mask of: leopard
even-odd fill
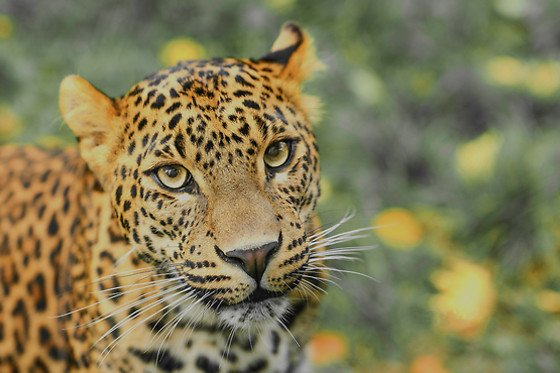
[[[76,74],[65,77],[60,86],[59,105],[63,120],[75,135],[78,145],[56,149],[10,144],[0,147],[0,327],[0,372],[275,372],[307,372],[312,369],[306,348],[315,331],[319,307],[329,279],[327,260],[340,254],[329,245],[344,241],[344,235],[329,235],[336,226],[323,227],[315,211],[320,193],[318,148],[312,126],[320,117],[320,99],[302,92],[304,83],[323,68],[311,37],[296,23],[286,23],[268,53],[257,59],[215,58],[182,61],[146,77],[122,96],[113,99]]]

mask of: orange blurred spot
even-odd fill
[[[388,246],[396,249],[400,249],[404,250],[413,248],[420,244],[424,236],[424,230],[420,223],[409,210],[401,208],[391,208],[381,212],[373,219],[372,224],[375,228],[375,232],[384,243]]]
[[[189,38],[177,38],[171,40],[165,44],[160,53],[160,61],[166,66],[171,66],[182,60],[192,60],[204,58],[206,53],[204,47],[195,41]]]
[[[347,344],[345,338],[340,334],[333,332],[324,331],[316,334],[310,342],[308,347],[310,356],[312,362],[318,365],[327,365],[341,360],[347,356]]]
[[[543,290],[537,293],[535,301],[538,308],[546,312],[552,313],[556,313],[560,312],[560,292],[553,291],[549,290]]]
[[[449,268],[435,271],[430,279],[439,292],[430,299],[430,306],[436,317],[437,326],[444,332],[450,332],[464,338],[472,338],[478,336],[485,327],[494,310],[496,301],[496,292],[491,273],[488,268],[462,259],[456,259],[450,262]]]

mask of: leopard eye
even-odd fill
[[[157,168],[154,174],[157,179],[161,185],[173,191],[177,191],[187,186],[191,183],[192,177],[190,173],[183,166],[177,165],[168,165]]]
[[[290,147],[287,141],[279,141],[270,145],[266,150],[264,156],[264,161],[268,167],[273,168],[277,168],[282,166],[287,163],[287,162],[290,157]]]

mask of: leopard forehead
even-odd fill
[[[124,107],[125,124],[122,139],[131,155],[137,146],[136,137],[142,136],[141,145],[169,142],[181,157],[186,158],[187,153],[198,162],[206,157],[205,169],[225,158],[228,165],[257,153],[260,144],[280,137],[307,138],[315,144],[307,118],[300,108],[297,95],[286,90],[284,82],[274,77],[269,66],[250,61],[214,59],[212,60],[185,62],[152,75],[135,86],[119,103]],[[160,134],[156,138],[150,137],[150,133],[156,131]]]

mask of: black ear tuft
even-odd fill
[[[259,60],[266,62],[278,63],[284,65],[288,63],[290,57],[299,45],[295,45],[278,51],[270,52],[261,57]]]
[[[281,32],[277,40],[274,44],[271,51],[264,55],[259,60],[266,62],[278,63],[279,64],[286,65],[295,51],[300,47],[304,40],[305,36],[303,31],[296,23],[287,23],[282,27]]]

